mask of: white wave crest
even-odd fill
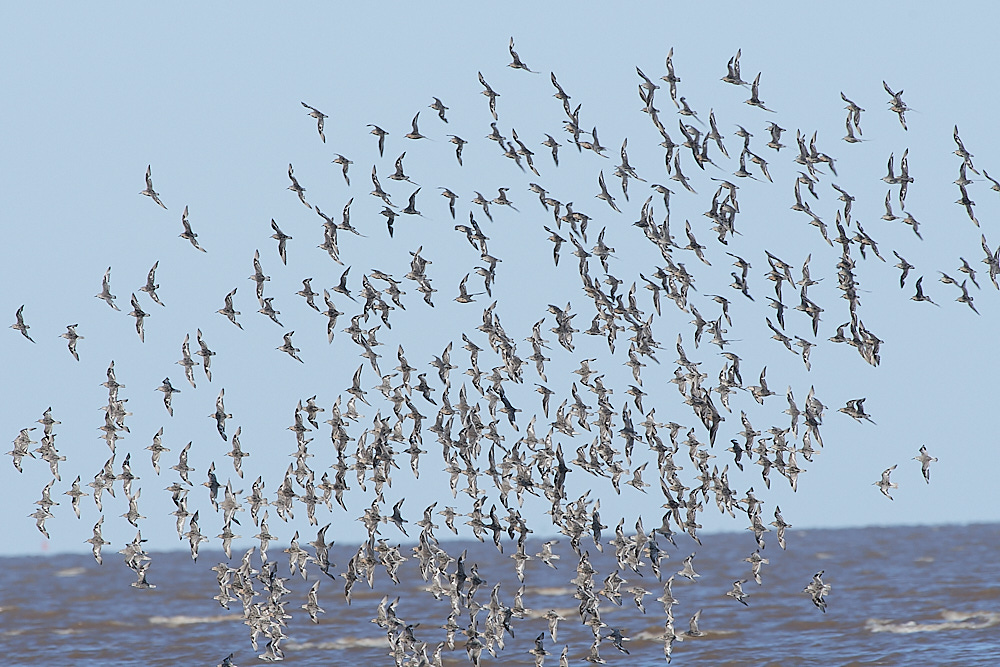
[[[899,634],[907,634],[923,632],[932,632],[948,630],[957,630],[982,629],[1000,625],[1000,612],[956,612],[944,610],[941,614],[943,620],[926,622],[908,621],[902,622],[883,619],[868,619],[865,624],[866,629],[871,632],[887,632]]]
[[[576,592],[577,589],[565,587],[527,587],[526,592],[532,595],[545,596],[566,596],[571,595]]]
[[[345,650],[355,648],[380,648],[387,647],[389,644],[387,637],[347,637],[333,641],[317,642],[288,642],[283,645],[283,648],[288,651],[317,650]]]
[[[242,621],[243,617],[239,615],[194,616],[184,615],[177,615],[173,616],[155,616],[149,617],[148,622],[154,625],[162,625],[174,627],[196,624],[225,622]]]

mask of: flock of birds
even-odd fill
[[[708,217],[718,243],[701,245],[689,220],[679,241],[670,232],[671,187],[654,182],[635,223],[622,224],[620,199],[628,200],[630,183],[654,180],[629,163],[626,138],[612,173],[620,187],[613,192],[602,169],[593,179],[601,210],[583,214],[535,181],[528,186],[552,220],[533,223],[548,236],[557,270],[563,246],[572,246],[587,307],[551,305],[527,336],[507,334],[493,303],[484,309],[478,334],[461,333],[466,359],[457,365],[451,340],[428,366],[411,366],[400,342],[393,370],[386,372],[376,350],[402,311],[418,306],[403,288],[412,284],[429,308],[438,292],[422,248],[415,249],[402,280],[381,269],[353,276],[348,265],[332,288],[314,292],[310,277],[296,294],[326,319],[328,341],[346,332],[363,359],[345,393],[323,408],[313,395],[294,408],[295,460],[269,495],[260,476],[243,497],[214,462],[204,473],[211,511],[223,517],[217,542],[230,562],[240,512],[249,511],[260,541],[233,564],[216,565],[219,604],[240,603],[254,649],[265,638],[262,660],[281,660],[289,600],[277,560],[269,553],[271,512],[286,524],[301,507],[317,537],[303,548],[297,529],[284,552],[292,574],[315,578],[302,609],[317,622],[323,588],[341,586],[348,605],[357,582],[373,586],[380,566],[394,583],[401,564],[414,557],[431,596],[450,605],[441,642],[430,641],[427,620],[399,618],[396,601],[383,598],[373,621],[386,632],[396,665],[441,665],[443,650],[464,650],[475,666],[484,650],[495,656],[521,619],[544,618],[548,624],[530,651],[539,667],[554,653],[565,666],[571,657],[569,645],[556,649],[558,622],[567,620],[554,611],[532,616],[522,603],[527,562],[535,560],[554,568],[556,540],[546,541],[535,554],[526,545],[531,531],[520,511],[526,497],[547,501],[553,528],[567,538],[576,561],[574,580],[580,622],[593,631],[593,643],[579,658],[603,664],[602,647],[626,653],[627,629],[605,623],[600,599],[620,606],[626,596],[645,614],[644,597],[662,589],[663,651],[668,663],[675,641],[704,634],[694,612],[686,632],[675,629],[673,585],[676,576],[696,581],[693,552],[676,572],[664,572],[664,544],[684,532],[698,545],[699,514],[713,501],[722,514],[745,516],[758,546],[746,559],[750,574],[719,593],[748,606],[746,583],[762,584],[764,537],[773,527],[782,550],[788,525],[776,505],[770,523],[752,486],[742,496],[729,482],[730,467],[756,466],[768,489],[774,471],[796,489],[799,476],[824,444],[820,431],[827,410],[811,386],[803,402],[770,389],[764,367],[753,384],[744,380],[735,342],[726,338],[732,301],[767,302],[775,314],[763,317],[773,338],[809,366],[826,310],[810,298],[810,254],[799,268],[764,250],[768,271],[752,273],[751,261],[726,250],[738,233],[740,180],[771,181],[768,162],[784,158],[783,132],[761,97],[759,72],[751,84],[741,78],[739,51],[729,60],[723,83],[751,89],[747,104],[760,110],[766,143],[739,125],[735,141],[725,142],[713,111],[695,111],[681,92],[670,50],[660,84],[637,69],[641,106],[660,137],[666,176],[695,196],[693,173],[716,169]],[[863,322],[856,267],[860,261],[885,261],[876,241],[852,215],[853,197],[836,183],[836,160],[819,148],[817,135],[797,131],[791,158],[801,169],[793,184],[793,206],[831,248],[839,248],[835,280],[847,306],[830,341],[852,346],[866,363],[877,366],[882,342]],[[532,151],[514,129],[500,130],[499,93],[479,74],[493,130],[486,138],[524,173],[559,168],[561,147],[597,164],[610,156],[554,74],[549,79],[565,114],[563,141],[544,133],[552,164]],[[470,513],[432,503],[412,522],[404,518],[403,499],[388,508],[384,495],[399,457],[408,455],[413,476],[419,477],[426,423],[442,447],[443,463],[454,499],[461,490],[473,501]],[[515,209],[516,191],[501,186],[496,197],[463,197],[442,186],[452,219],[469,202],[468,222],[455,225],[482,260],[460,280],[454,300],[463,305],[492,294],[501,258],[490,255],[487,232],[497,210]],[[106,373],[103,435],[111,455],[87,486],[100,513],[103,492],[123,491],[129,510],[121,516],[138,529],[142,519],[130,452],[116,465],[116,444],[126,431],[128,413],[112,361]],[[659,487],[663,523],[651,529],[621,518],[608,539],[596,492],[570,497],[566,477],[573,472],[638,490]],[[545,330],[571,355],[576,334],[606,338],[609,360],[625,352],[632,379],[617,401],[597,358],[577,359],[576,380],[550,384],[544,366],[553,350]],[[509,603],[501,599],[499,583],[486,592],[477,564],[449,553],[434,534],[443,518],[445,530],[509,548],[520,588]],[[8,454],[19,473],[25,458],[39,456],[53,473],[32,516],[45,536],[61,461],[51,408],[42,414],[40,444],[31,439],[37,427],[23,427]],[[344,495],[355,482],[371,499],[359,518],[369,535],[339,573],[329,559],[330,527],[350,513],[319,527],[318,510],[350,512]],[[187,541],[194,560],[210,539],[200,528],[202,506],[191,512],[188,494],[194,490],[188,445],[179,451],[171,492],[178,538]],[[724,435],[731,461],[719,468],[715,445],[734,398],[748,394],[759,404],[785,399],[788,421],[759,430],[740,409],[741,431]],[[403,208],[380,183],[377,164],[371,168],[372,196],[379,198],[388,234],[377,243],[391,243],[398,216],[420,216],[417,187],[405,172],[403,150],[387,178],[415,186]],[[661,260],[647,271],[622,278],[611,274],[612,236],[641,233]],[[361,234],[350,221],[352,197],[337,221],[309,199],[290,163],[288,189],[322,220],[322,250],[341,265],[340,235]],[[884,221],[900,220],[920,238],[917,219],[904,206],[913,180],[905,151],[896,170],[889,156]],[[673,304],[693,326],[677,333],[672,375],[642,370],[672,354],[654,336],[654,325]],[[659,422],[645,390],[672,382],[695,418],[688,424]],[[733,262],[731,293],[698,294],[687,257],[708,267],[726,256]],[[184,377],[195,388],[197,368],[211,381],[213,351],[198,328],[194,353],[187,335],[181,345]],[[243,478],[240,427],[230,433],[224,388],[210,417],[230,450],[231,474]],[[979,174],[955,127],[959,204],[978,227],[967,174]],[[121,551],[139,589],[156,587],[147,580],[151,560],[139,531]],[[264,267],[255,252],[252,276],[260,313],[281,325]],[[955,300],[972,308],[978,272],[961,257],[961,280],[943,273],[941,281],[961,292]],[[847,108],[845,143],[861,142],[863,109],[841,93]],[[690,359],[705,340],[719,347],[723,361],[713,385],[707,362]],[[591,564],[589,548],[601,551],[612,546],[618,568],[603,579]],[[820,571],[803,591],[824,612],[831,588]],[[1000,272],[1000,246],[992,250],[982,235],[983,262],[994,287]],[[309,450],[322,413],[328,416],[332,449]],[[828,215],[815,212],[825,180],[843,205]],[[143,341],[148,306],[133,292],[130,299],[137,336]],[[242,330],[234,287],[217,312]],[[904,94],[885,85],[890,107],[906,131]],[[147,448],[156,475],[166,448],[161,428]],[[637,585],[621,590],[629,570],[660,582],[655,592]],[[858,397],[838,410],[856,421],[873,421]],[[156,262],[139,291],[159,306]],[[104,546],[102,513],[88,541],[99,564]],[[407,551],[379,531],[389,523],[417,544]],[[656,106],[665,87],[678,116],[675,129]],[[97,297],[118,311],[109,266]],[[290,237],[271,221],[280,260],[287,266]],[[65,492],[78,518],[84,492],[78,475]],[[169,416],[178,390],[167,376],[158,388]],[[74,323],[61,335],[78,361],[82,336]],[[149,167],[141,193],[166,210]],[[324,144],[327,114],[303,102]],[[181,237],[204,253],[184,208]],[[448,127],[447,106],[434,97],[435,131]],[[304,364],[289,330],[277,350]],[[381,159],[393,133],[371,124]],[[33,343],[23,305],[11,327]],[[927,483],[934,458],[922,446],[916,458]],[[893,464],[874,485],[891,500]],[[338,153],[334,160],[350,188],[352,160]],[[530,409],[519,387],[533,384],[542,400]],[[404,141],[424,140],[418,111]],[[913,266],[894,250],[904,289]],[[511,68],[531,73],[510,41]],[[461,166],[465,138],[447,134]],[[913,285],[913,301],[929,301],[920,276]],[[587,226],[608,219],[592,245]],[[697,475],[681,478],[683,452]],[[768,295],[753,283],[762,277],[773,284]],[[456,392],[452,370],[469,376]],[[786,319],[796,311],[805,315],[799,328]],[[473,272],[483,280],[477,292],[468,283]],[[578,314],[590,328],[573,327]],[[735,150],[738,169],[727,174]],[[368,422],[359,410],[376,410]],[[331,470],[317,471],[310,458]]]

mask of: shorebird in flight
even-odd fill
[[[347,185],[350,186],[350,181],[348,173],[349,166],[354,163],[353,162],[341,154],[337,154],[336,159],[332,160],[332,163],[342,165],[342,173],[344,178]]]
[[[890,474],[896,469],[897,465],[893,465],[882,472],[881,479],[873,484],[879,487],[879,490],[892,501],[893,499],[888,492],[889,489],[894,489],[898,488],[898,484],[890,481]]]
[[[761,73],[759,72],[752,84],[751,91],[751,97],[745,101],[746,104],[760,108],[766,111],[773,112],[773,110],[767,108],[759,98],[759,84]]]
[[[159,195],[153,188],[151,177],[151,165],[148,165],[145,177],[146,188],[139,193],[139,194],[151,197],[154,202],[166,210],[167,208],[159,198]]]
[[[143,311],[134,293],[131,296],[131,303],[133,310],[128,314],[136,319],[135,326],[141,341],[144,342],[144,319],[150,315]]]
[[[240,315],[240,311],[236,311],[233,306],[233,297],[238,289],[235,288],[225,296],[225,307],[217,311],[219,313],[225,316],[234,324],[242,330],[243,328],[241,324],[236,320],[236,316]]]
[[[919,455],[913,458],[921,463],[921,472],[926,482],[929,483],[930,479],[930,463],[939,461],[938,459],[930,456],[927,452],[926,446],[922,445],[919,450]]]
[[[292,164],[289,164],[288,169],[288,176],[291,181],[291,185],[288,186],[288,189],[296,193],[302,203],[312,210],[312,205],[307,202],[304,197],[305,189],[298,182],[293,172],[293,168]]]
[[[803,592],[810,594],[812,600],[815,606],[825,613],[827,604],[825,598],[832,588],[830,584],[826,584],[822,581],[823,569],[815,574],[809,585],[803,589]]]
[[[748,596],[742,589],[743,584],[747,583],[747,580],[739,580],[733,582],[733,589],[729,591],[725,595],[732,597],[737,601],[741,603],[745,606],[749,606],[746,600]]]
[[[115,310],[121,310],[115,305],[114,301],[117,297],[110,292],[110,279],[111,267],[108,267],[102,279],[102,290],[99,294],[95,295],[95,298],[101,298],[111,307]]]
[[[155,283],[155,273],[158,267],[158,260],[157,260],[147,274],[147,280],[145,285],[139,288],[142,292],[149,294],[153,301],[164,307],[164,305],[160,300],[156,292],[159,287],[159,285]]]
[[[896,92],[892,91],[885,81],[883,81],[883,86],[886,91],[891,97],[890,110],[896,113],[904,130],[908,130],[904,115],[906,111],[910,110],[902,99],[903,90]]]
[[[9,327],[19,332],[32,343],[36,342],[26,333],[30,327],[24,322],[23,311],[25,306],[23,304],[16,312],[16,322]]]
[[[468,143],[467,141],[455,135],[448,135],[450,142],[456,145],[456,157],[458,162],[460,166],[463,166],[462,153],[464,145]]]
[[[287,261],[286,242],[292,239],[292,237],[286,234],[281,231],[273,218],[271,220],[271,226],[275,233],[270,237],[278,241],[278,252],[283,264],[287,265]]]
[[[317,109],[301,101],[302,106],[309,110],[309,115],[317,120],[317,127],[319,135],[325,144],[324,125],[324,120],[329,117]]]
[[[416,140],[417,139],[427,138],[419,132],[418,125],[419,112],[418,112],[413,118],[411,122],[411,132],[406,134],[405,138]]]
[[[514,38],[511,36],[509,43],[509,50],[512,60],[507,66],[511,68],[524,70],[531,73],[538,73],[529,69],[520,59],[517,53],[514,49]]]
[[[496,98],[500,96],[489,85],[486,81],[481,72],[477,72],[479,81],[484,87],[482,94],[489,98],[489,105],[491,113],[495,121],[498,120],[498,116],[496,112]]]
[[[378,126],[373,124],[367,126],[373,128],[370,133],[378,137],[378,145],[380,157],[384,156],[385,135],[386,137],[389,133]]]
[[[188,208],[186,205],[182,215],[182,223],[184,230],[179,236],[179,237],[189,241],[195,248],[203,252],[208,252],[200,246],[197,240],[198,234],[194,233],[188,219]]]
[[[439,98],[433,97],[434,102],[428,107],[438,112],[438,115],[441,120],[446,123],[449,122],[445,116],[445,111],[449,109],[443,104]]]
[[[67,331],[59,336],[68,340],[68,348],[72,356],[79,362],[79,356],[77,350],[77,340],[85,338],[76,332],[77,323],[72,325],[67,325]]]

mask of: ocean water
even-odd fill
[[[758,586],[745,559],[756,547],[752,533],[704,535],[700,546],[686,536],[677,536],[677,548],[659,539],[668,556],[661,563],[662,580],[682,569],[681,561],[694,552],[695,583],[676,576],[673,583],[675,628],[680,635],[699,609],[702,635],[674,642],[671,665],[1000,665],[1000,523],[964,526],[904,527],[788,531],[786,552],[769,540]],[[259,665],[266,637],[254,652],[240,602],[231,602],[229,611],[212,598],[218,591],[214,566],[222,552],[207,549],[195,563],[188,552],[153,553],[147,579],[156,589],[132,588],[135,577],[112,548],[106,548],[101,566],[89,554],[0,558],[0,665],[216,665],[232,652],[235,665]],[[397,586],[378,565],[372,590],[364,580],[355,584],[350,606],[345,600],[343,578],[331,579],[309,564],[306,579],[290,572],[281,546],[272,543],[268,553],[289,588],[283,662],[292,665],[394,665],[385,631],[372,621],[382,597],[399,598],[396,613],[431,654],[444,637],[450,602],[432,597],[406,544],[401,551],[410,558],[399,568]],[[496,647],[497,658],[483,652],[482,665],[534,664],[534,638],[544,631],[545,665],[557,665],[562,647],[568,645],[569,664],[582,664],[590,654],[593,631],[580,623],[573,579],[578,559],[564,538],[554,549],[561,556],[553,570],[536,559],[527,562],[523,592],[524,618],[514,618],[503,649]],[[622,570],[622,606],[600,597],[602,620],[628,637],[625,656],[606,638],[600,645],[600,657],[612,665],[665,665],[661,636],[666,615],[658,598],[663,588],[646,564],[640,571]],[[500,582],[499,599],[509,607],[519,586],[510,557],[515,545],[505,539],[503,555],[489,542],[441,542],[451,556],[467,550],[467,568],[476,563],[484,580],[475,600],[487,606],[492,588]],[[609,547],[601,555],[587,539],[596,589],[618,566]],[[831,585],[824,614],[802,590],[821,569],[824,582]],[[337,545],[330,551],[331,573],[342,573],[357,547]],[[314,624],[300,607],[318,577],[318,602],[325,611]],[[454,650],[442,649],[444,665],[471,664],[459,632]],[[739,580],[746,579],[747,607],[724,594]],[[561,614],[556,643],[550,640],[544,615],[552,609]],[[641,613],[626,589],[638,585],[650,591]],[[528,540],[527,554],[539,552],[542,540]],[[243,554],[234,553],[228,565],[237,566]],[[488,611],[479,613],[480,631]]]

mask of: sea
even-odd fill
[[[675,536],[677,547],[658,539],[666,554],[658,581],[647,562],[638,572],[619,568],[610,546],[600,554],[589,539],[580,546],[589,552],[597,591],[615,570],[623,578],[621,606],[601,596],[602,637],[620,628],[624,653],[608,637],[599,643],[599,661],[627,666],[667,664],[662,638],[666,616],[659,598],[665,580],[673,573],[675,630],[683,639],[672,644],[671,665],[1000,665],[1000,523],[956,526],[877,527],[788,531],[786,551],[771,538],[762,551],[761,584],[754,582],[747,558],[757,547],[752,532],[702,535],[700,545],[687,536]],[[89,554],[0,557],[0,665],[218,665],[232,653],[232,665],[260,665],[266,637],[254,652],[240,602],[230,602],[228,611],[212,598],[219,591],[214,570],[222,551],[205,549],[195,562],[188,551],[152,552],[146,580],[156,588],[134,589],[135,576],[112,547],[106,547],[101,565]],[[365,580],[355,584],[350,605],[345,599],[343,578],[329,578],[310,563],[305,577],[289,572],[288,557],[276,542],[267,550],[289,590],[282,662],[291,665],[395,665],[385,630],[373,621],[382,598],[397,599],[396,615],[431,654],[444,637],[450,602],[433,598],[406,543],[400,550],[410,558],[400,566],[396,585],[379,566],[371,589]],[[522,618],[513,618],[502,648],[482,652],[481,665],[535,665],[535,639],[543,632],[543,665],[555,666],[565,645],[569,664],[590,664],[593,630],[581,624],[573,583],[578,559],[564,538],[552,548],[559,558],[551,569],[536,558],[525,564]],[[510,556],[515,546],[504,538],[502,554],[491,542],[440,542],[451,556],[467,551],[466,568],[474,564],[483,580],[475,601],[486,606],[497,583],[499,599],[509,607],[520,585]],[[472,665],[465,648],[466,637],[458,632],[453,649],[441,649],[444,665]],[[830,587],[823,612],[803,590],[819,572]],[[342,573],[357,547],[335,544],[330,553],[331,573]],[[320,613],[315,624],[301,607],[318,578]],[[563,616],[552,642],[545,616],[551,610]],[[698,577],[693,581],[676,575],[689,555]],[[628,589],[636,585],[648,590],[641,612]],[[747,605],[725,594],[741,579]],[[691,616],[700,611],[698,636],[685,636]],[[540,552],[543,540],[527,540],[528,555]],[[234,552],[228,565],[237,566],[243,554]],[[479,612],[480,631],[488,610]],[[420,664],[412,655],[403,664]]]

